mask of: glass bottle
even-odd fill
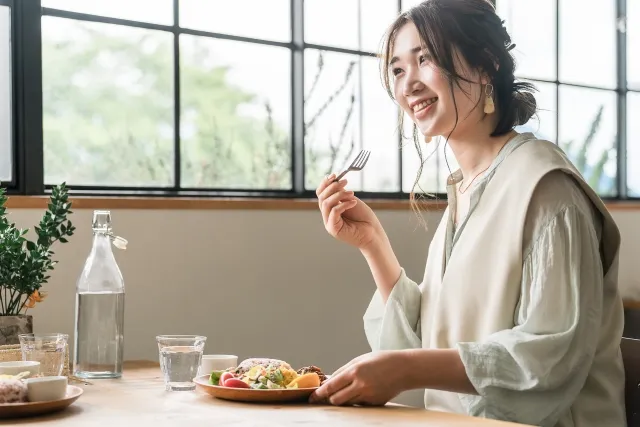
[[[82,378],[118,378],[122,376],[125,289],[123,278],[112,251],[111,244],[121,249],[126,249],[127,240],[112,234],[110,211],[94,211],[92,224],[93,232],[93,246],[87,258],[82,272],[77,282],[76,299],[74,352],[73,357],[73,375]]]

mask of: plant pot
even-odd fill
[[[11,316],[0,316],[0,345],[6,345],[19,344],[18,334],[33,333],[33,320],[31,315],[13,315]]]

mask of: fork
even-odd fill
[[[363,169],[368,161],[370,155],[370,151],[366,150],[361,150],[357,157],[353,161],[349,167],[342,172],[335,178],[333,182],[337,182],[345,175],[350,171],[359,171]]]

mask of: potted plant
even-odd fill
[[[67,243],[66,237],[73,235],[75,228],[67,218],[71,212],[71,204],[68,200],[68,191],[64,183],[53,188],[47,208],[38,226],[33,227],[37,238],[34,242],[25,237],[30,229],[19,229],[12,223],[8,221],[5,204],[7,200],[4,189],[0,187],[0,345],[19,344],[18,334],[33,332],[32,316],[25,314],[27,310],[44,299],[46,293],[40,290],[49,278],[48,273],[56,263],[52,258],[54,252],[50,249],[55,242]]]

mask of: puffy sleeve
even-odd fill
[[[420,320],[421,292],[418,285],[407,276],[403,268],[401,274],[385,304],[379,292],[376,291],[363,317],[365,333],[370,346],[373,351],[382,350],[395,350],[421,347],[420,330]]]
[[[567,411],[585,383],[595,353],[603,303],[603,276],[597,232],[592,216],[575,206],[568,206],[557,214],[542,228],[524,258],[521,301],[516,313],[516,327],[493,334],[481,342],[458,343],[458,350],[469,378],[480,396],[459,395],[461,401],[471,415],[543,426],[554,426],[562,414]]]

